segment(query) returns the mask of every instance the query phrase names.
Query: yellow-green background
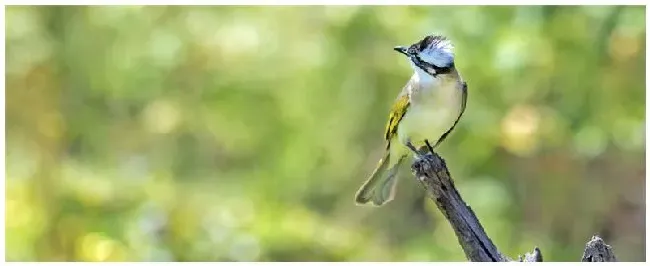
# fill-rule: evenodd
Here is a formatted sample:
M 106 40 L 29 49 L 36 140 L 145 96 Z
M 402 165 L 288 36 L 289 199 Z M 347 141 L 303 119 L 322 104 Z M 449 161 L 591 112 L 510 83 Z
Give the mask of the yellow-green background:
M 392 50 L 392 46 L 409 44 L 434 31 L 447 35 L 456 43 L 457 65 L 469 85 L 468 109 L 456 130 L 440 148 L 458 187 L 498 247 L 510 257 L 540 247 L 547 261 L 579 261 L 585 242 L 596 232 L 612 245 L 621 261 L 644 261 L 645 240 L 645 11 L 643 7 L 438 7 L 434 6 L 406 7 L 10 7 L 6 8 L 6 254 L 8 260 L 155 261 L 456 261 L 466 260 L 449 226 L 405 166 L 402 172 L 395 201 L 380 209 L 354 206 L 353 195 L 381 156 L 383 127 L 392 101 L 412 72 L 407 61 Z

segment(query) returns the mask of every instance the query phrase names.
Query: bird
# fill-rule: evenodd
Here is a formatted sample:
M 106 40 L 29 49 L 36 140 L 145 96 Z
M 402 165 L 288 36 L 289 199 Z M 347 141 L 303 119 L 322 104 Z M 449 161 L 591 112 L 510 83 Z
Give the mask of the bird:
M 453 131 L 466 109 L 467 97 L 467 84 L 463 79 L 455 65 L 455 57 L 454 46 L 450 39 L 442 35 L 435 34 L 426 36 L 419 41 L 407 47 L 403 46 L 397 46 L 392 48 L 407 58 L 413 70 L 413 74 L 396 98 L 389 113 L 389 119 L 384 132 L 385 147 L 383 155 L 372 173 L 355 194 L 355 201 L 357 205 L 381 206 L 393 200 L 397 182 L 397 173 L 399 168 L 404 162 L 406 157 L 412 153 L 416 159 L 420 156 L 417 148 L 428 147 L 433 150 Z

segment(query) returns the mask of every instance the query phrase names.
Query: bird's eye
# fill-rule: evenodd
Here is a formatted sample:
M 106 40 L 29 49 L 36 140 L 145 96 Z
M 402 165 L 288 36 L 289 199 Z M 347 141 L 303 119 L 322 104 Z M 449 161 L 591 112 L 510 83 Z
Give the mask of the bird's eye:
M 407 53 L 412 54 L 416 54 L 417 52 L 416 48 L 414 47 L 410 47 L 407 52 Z

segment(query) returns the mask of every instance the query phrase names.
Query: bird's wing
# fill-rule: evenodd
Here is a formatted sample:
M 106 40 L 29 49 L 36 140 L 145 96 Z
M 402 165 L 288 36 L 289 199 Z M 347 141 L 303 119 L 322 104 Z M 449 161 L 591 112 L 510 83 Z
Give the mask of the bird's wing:
M 437 146 L 444 140 L 455 127 L 465 111 L 468 92 L 467 85 L 467 83 L 463 81 L 461 85 L 462 95 L 461 109 L 453 125 L 441 136 L 433 147 L 435 148 Z
M 410 81 L 406 86 L 402 91 L 402 92 L 394 102 L 389 115 L 389 120 L 386 126 L 385 133 L 385 138 L 387 141 L 387 148 L 391 140 L 397 131 L 398 125 L 401 120 L 409 107 L 410 103 L 409 96 L 407 92 L 408 88 L 406 87 L 411 86 Z

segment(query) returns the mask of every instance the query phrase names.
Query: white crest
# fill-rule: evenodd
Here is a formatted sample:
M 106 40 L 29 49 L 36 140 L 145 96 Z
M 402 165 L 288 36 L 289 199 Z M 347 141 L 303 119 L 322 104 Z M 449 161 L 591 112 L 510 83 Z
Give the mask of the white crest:
M 454 62 L 454 47 L 450 40 L 442 36 L 437 35 L 431 38 L 427 47 L 419 53 L 420 58 L 428 63 L 432 64 L 439 67 L 446 67 L 450 65 Z

